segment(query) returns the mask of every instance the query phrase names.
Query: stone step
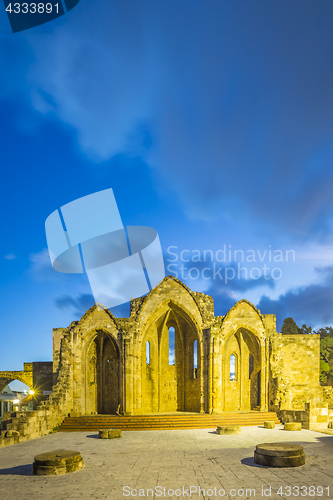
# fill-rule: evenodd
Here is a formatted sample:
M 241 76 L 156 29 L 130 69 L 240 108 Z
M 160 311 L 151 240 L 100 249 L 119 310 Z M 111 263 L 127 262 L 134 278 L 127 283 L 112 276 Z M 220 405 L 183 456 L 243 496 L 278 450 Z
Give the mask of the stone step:
M 94 431 L 103 428 L 113 427 L 122 430 L 153 430 L 211 428 L 215 428 L 219 425 L 231 425 L 250 426 L 263 425 L 266 420 L 274 421 L 277 425 L 281 423 L 275 412 L 250 412 L 248 413 L 230 413 L 222 415 L 201 415 L 149 416 L 137 416 L 123 417 L 104 415 L 73 417 L 66 417 L 59 430 L 71 432 L 86 431 Z

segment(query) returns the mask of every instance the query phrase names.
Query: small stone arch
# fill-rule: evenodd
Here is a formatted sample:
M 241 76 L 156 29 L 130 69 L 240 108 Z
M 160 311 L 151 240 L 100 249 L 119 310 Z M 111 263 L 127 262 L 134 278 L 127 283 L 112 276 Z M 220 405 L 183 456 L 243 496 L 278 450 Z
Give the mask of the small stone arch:
M 13 381 L 17 380 L 25 384 L 31 389 L 33 389 L 33 375 L 32 366 L 27 368 L 21 371 L 0 371 L 0 395 L 4 388 Z M 26 363 L 25 365 L 31 365 L 27 363 Z

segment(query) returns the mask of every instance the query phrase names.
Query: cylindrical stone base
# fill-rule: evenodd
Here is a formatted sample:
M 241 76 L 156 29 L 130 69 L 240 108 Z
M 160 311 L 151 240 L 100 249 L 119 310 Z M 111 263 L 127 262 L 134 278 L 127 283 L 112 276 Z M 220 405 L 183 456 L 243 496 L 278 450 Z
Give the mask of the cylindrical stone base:
M 265 421 L 264 424 L 264 428 L 270 429 L 274 429 L 275 427 L 275 422 L 273 421 Z
M 259 465 L 275 467 L 297 467 L 305 464 L 305 454 L 302 446 L 288 443 L 265 443 L 263 444 L 257 445 L 254 454 L 254 462 Z
M 99 430 L 99 438 L 102 439 L 108 439 L 121 438 L 122 436 L 121 430 L 117 429 L 101 429 L 103 430 Z
M 240 426 L 218 426 L 216 430 L 216 434 L 223 435 L 232 435 L 239 434 L 241 431 Z
M 120 438 L 122 437 L 122 431 L 118 429 L 109 429 L 108 433 L 108 437 L 109 439 Z
M 110 430 L 106 429 L 102 429 L 100 430 L 99 431 L 99 436 L 97 436 L 101 439 L 108 439 L 108 431 Z
M 33 467 L 33 475 L 58 475 L 76 471 L 83 467 L 83 460 L 80 453 L 75 451 L 57 450 L 57 451 L 41 454 L 36 456 L 34 460 Z
M 284 424 L 284 430 L 289 431 L 301 431 L 302 429 L 302 424 L 299 422 L 289 422 Z

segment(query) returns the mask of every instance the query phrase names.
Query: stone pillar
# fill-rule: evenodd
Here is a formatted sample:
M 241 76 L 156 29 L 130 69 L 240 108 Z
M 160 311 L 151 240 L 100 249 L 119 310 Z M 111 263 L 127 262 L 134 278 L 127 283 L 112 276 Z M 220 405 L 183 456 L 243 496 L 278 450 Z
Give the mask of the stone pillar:
M 124 401 L 123 412 L 125 416 L 133 415 L 133 358 L 132 347 L 129 337 L 124 340 L 124 386 Z
M 198 346 L 200 350 L 200 413 L 205 413 L 205 398 L 204 394 L 205 380 L 205 358 L 204 354 L 205 350 L 205 345 L 204 340 L 202 335 L 202 341 L 198 342 Z
M 214 414 L 218 413 L 218 385 L 217 383 L 219 370 L 218 363 L 217 354 L 218 348 L 217 346 L 218 340 L 217 338 L 213 337 L 212 342 L 212 414 Z
M 268 361 L 267 363 L 268 357 L 268 343 L 265 339 L 264 344 L 260 343 L 261 355 L 261 382 L 260 407 L 260 411 L 268 411 Z

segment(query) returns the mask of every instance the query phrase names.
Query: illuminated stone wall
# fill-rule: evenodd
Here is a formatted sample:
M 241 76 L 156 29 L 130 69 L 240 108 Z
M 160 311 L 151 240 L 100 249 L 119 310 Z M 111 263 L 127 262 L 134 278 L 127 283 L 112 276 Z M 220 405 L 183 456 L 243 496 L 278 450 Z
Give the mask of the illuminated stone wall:
M 167 277 L 145 297 L 131 301 L 131 318 L 114 318 L 110 312 L 93 307 L 77 322 L 72 323 L 69 328 L 54 330 L 54 374 L 55 380 L 62 364 L 61 353 L 69 358 L 72 377 L 71 413 L 77 415 L 97 413 L 115 413 L 118 407 L 126 415 L 165 412 L 187 411 L 213 413 L 232 411 L 302 409 L 306 401 L 323 402 L 322 390 L 319 386 L 319 339 L 317 335 L 282 335 L 276 332 L 275 314 L 264 315 L 246 300 L 240 300 L 224 317 L 214 316 L 214 305 L 212 297 L 190 290 L 180 281 L 172 277 Z M 175 329 L 175 345 L 174 360 L 169 360 L 169 328 Z M 197 345 L 197 363 L 194 359 L 194 341 Z M 147 341 L 150 353 L 147 361 Z
M 319 386 L 319 335 L 284 335 L 276 333 L 275 314 L 263 314 L 247 300 L 241 300 L 224 316 L 215 316 L 213 297 L 189 290 L 179 279 L 168 276 L 146 296 L 132 301 L 130 318 L 115 318 L 109 311 L 93 307 L 67 328 L 54 328 L 53 387 L 51 396 L 38 407 L 38 414 L 30 416 L 30 428 L 23 431 L 34 436 L 58 426 L 66 415 L 115 414 L 117 410 L 126 415 L 185 411 L 216 414 L 227 411 L 273 410 L 279 412 L 305 411 L 304 420 L 324 425 L 322 412 L 333 403 L 332 389 Z M 170 358 L 170 328 L 175 330 L 175 346 Z M 304 407 L 311 402 L 311 412 Z M 8 373 L 3 372 L 3 384 Z M 18 421 L 10 424 L 14 430 Z M 147 359 L 147 341 L 150 353 Z M 198 355 L 195 359 L 195 344 Z M 38 425 L 33 423 L 37 419 Z

